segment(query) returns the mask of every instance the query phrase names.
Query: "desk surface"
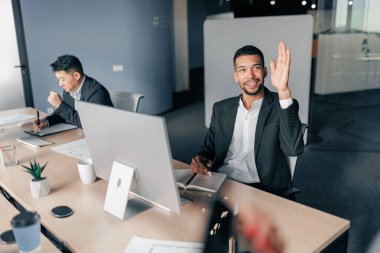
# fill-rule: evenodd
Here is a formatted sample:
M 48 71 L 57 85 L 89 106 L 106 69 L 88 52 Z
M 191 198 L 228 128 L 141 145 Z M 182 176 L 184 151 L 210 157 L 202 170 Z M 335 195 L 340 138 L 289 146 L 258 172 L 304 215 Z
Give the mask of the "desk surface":
M 76 159 L 64 156 L 50 150 L 51 146 L 41 148 L 37 150 L 31 149 L 17 142 L 17 156 L 21 163 L 26 162 L 35 156 L 39 162 L 50 161 L 44 173 L 48 177 L 52 190 L 48 196 L 37 199 L 31 197 L 29 185 L 30 176 L 22 170 L 20 166 L 6 168 L 0 179 L 1 186 L 27 209 L 36 210 L 41 216 L 41 221 L 49 231 L 65 243 L 68 248 L 75 252 L 122 252 L 133 235 L 154 239 L 200 242 L 204 239 L 204 230 L 207 223 L 209 209 L 210 197 L 208 193 L 192 191 L 187 191 L 186 195 L 194 201 L 181 207 L 181 214 L 168 213 L 158 208 L 154 207 L 127 220 L 122 221 L 103 211 L 103 207 L 107 186 L 107 182 L 100 180 L 88 185 L 82 184 L 79 177 L 76 164 Z M 286 241 L 286 253 L 296 253 L 319 252 L 349 229 L 349 221 L 273 195 L 233 181 L 228 180 L 222 185 L 221 194 L 238 203 L 251 203 L 263 210 L 274 219 Z M 83 138 L 83 132 L 78 129 L 46 137 L 46 139 L 53 142 L 57 145 Z M 57 219 L 50 214 L 50 210 L 57 205 L 69 205 L 74 211 L 74 215 L 64 219 Z M 15 110 L 0 112 L 0 116 L 5 116 L 14 113 L 33 113 L 34 109 L 26 108 Z M 174 167 L 179 168 L 188 168 L 189 166 L 180 162 L 174 161 Z

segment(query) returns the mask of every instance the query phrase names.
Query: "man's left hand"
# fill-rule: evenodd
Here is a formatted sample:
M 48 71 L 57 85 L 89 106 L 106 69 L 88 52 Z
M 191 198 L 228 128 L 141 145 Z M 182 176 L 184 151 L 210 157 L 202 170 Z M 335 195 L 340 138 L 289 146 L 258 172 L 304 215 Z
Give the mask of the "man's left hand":
M 62 102 L 62 100 L 59 94 L 55 92 L 51 91 L 49 96 L 47 100 L 48 100 L 48 101 L 53 107 L 58 108 Z
M 289 73 L 291 59 L 290 50 L 286 48 L 286 45 L 284 41 L 280 41 L 278 48 L 278 58 L 276 63 L 273 59 L 270 63 L 271 73 L 271 79 L 272 85 L 276 88 L 279 95 L 280 99 L 286 99 L 291 97 L 290 91 L 288 87 Z

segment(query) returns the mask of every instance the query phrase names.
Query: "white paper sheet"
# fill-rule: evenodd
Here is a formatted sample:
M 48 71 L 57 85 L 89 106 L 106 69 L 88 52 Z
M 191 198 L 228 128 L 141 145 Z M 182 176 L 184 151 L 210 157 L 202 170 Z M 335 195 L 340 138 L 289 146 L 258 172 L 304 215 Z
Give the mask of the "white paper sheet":
M 13 115 L 5 117 L 1 117 L 0 120 L 0 126 L 1 126 L 18 123 L 32 118 L 36 116 L 33 115 L 25 114 L 17 114 Z
M 51 148 L 54 151 L 61 154 L 79 159 L 87 159 L 91 158 L 90 154 L 85 138 L 79 140 L 71 142 L 58 146 Z
M 202 253 L 204 248 L 204 244 L 200 243 L 183 242 L 175 241 L 155 240 L 142 238 L 140 237 L 134 236 L 123 253 L 137 253 L 135 252 L 143 253 Z

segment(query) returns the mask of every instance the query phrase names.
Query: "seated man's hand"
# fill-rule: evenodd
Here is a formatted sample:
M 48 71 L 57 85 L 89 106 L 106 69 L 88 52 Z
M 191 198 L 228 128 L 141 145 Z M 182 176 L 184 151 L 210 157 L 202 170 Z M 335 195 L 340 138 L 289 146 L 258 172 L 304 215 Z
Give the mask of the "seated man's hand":
M 49 97 L 48 96 L 47 100 L 50 104 L 56 108 L 58 108 L 62 102 L 62 100 L 59 94 L 55 92 L 51 91 Z
M 36 131 L 38 131 L 48 126 L 47 122 L 45 121 L 47 120 L 39 120 L 39 124 L 37 124 L 38 122 L 38 120 L 35 120 L 33 123 L 33 129 Z
M 192 171 L 196 173 L 204 175 L 207 174 L 210 169 L 212 165 L 212 161 L 203 157 L 199 155 L 198 155 L 193 158 L 192 157 L 191 167 Z

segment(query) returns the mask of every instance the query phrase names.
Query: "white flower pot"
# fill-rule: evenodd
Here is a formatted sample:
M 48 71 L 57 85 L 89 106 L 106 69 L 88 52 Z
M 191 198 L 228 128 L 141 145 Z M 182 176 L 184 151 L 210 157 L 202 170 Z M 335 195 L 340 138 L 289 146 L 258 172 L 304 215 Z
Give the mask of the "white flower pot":
M 37 198 L 45 196 L 49 194 L 50 192 L 50 186 L 47 178 L 45 178 L 39 181 L 33 181 L 33 178 L 30 182 L 31 191 L 32 197 Z

